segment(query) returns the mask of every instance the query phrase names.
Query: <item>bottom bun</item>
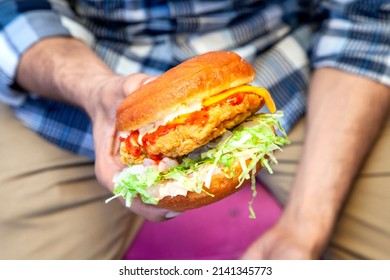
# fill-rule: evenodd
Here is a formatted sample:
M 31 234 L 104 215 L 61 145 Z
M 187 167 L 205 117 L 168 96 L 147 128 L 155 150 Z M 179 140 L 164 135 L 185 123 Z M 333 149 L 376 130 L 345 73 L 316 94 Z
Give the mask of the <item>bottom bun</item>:
M 232 177 L 227 177 L 223 174 L 217 174 L 212 177 L 210 186 L 200 193 L 192 192 L 188 192 L 186 196 L 181 195 L 173 196 L 169 196 L 165 197 L 158 202 L 158 206 L 172 211 L 181 212 L 192 209 L 199 208 L 211 204 L 223 199 L 233 194 L 248 184 L 251 180 L 250 178 L 245 180 L 241 185 L 238 178 L 242 172 L 241 165 L 236 161 L 232 168 L 234 171 L 230 174 L 236 174 Z M 257 163 L 256 174 L 261 170 L 261 164 Z

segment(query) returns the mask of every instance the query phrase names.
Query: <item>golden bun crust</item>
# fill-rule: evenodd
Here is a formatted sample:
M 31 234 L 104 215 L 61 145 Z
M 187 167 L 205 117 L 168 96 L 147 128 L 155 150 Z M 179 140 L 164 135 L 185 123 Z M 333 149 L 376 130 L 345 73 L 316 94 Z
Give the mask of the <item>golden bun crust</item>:
M 180 195 L 172 197 L 171 196 L 165 197 L 159 201 L 158 206 L 172 211 L 178 212 L 182 212 L 188 210 L 199 208 L 216 202 L 225 198 L 233 194 L 248 184 L 250 180 L 246 180 L 238 189 L 237 187 L 239 183 L 238 178 L 242 171 L 241 165 L 237 162 L 231 167 L 235 169 L 234 174 L 236 175 L 232 178 L 228 178 L 222 174 L 218 174 L 213 176 L 211 182 L 210 188 L 205 190 L 209 193 L 213 194 L 215 196 L 211 196 L 205 192 L 198 193 L 194 192 L 188 192 L 186 196 Z M 259 162 L 257 165 L 257 172 L 261 171 L 261 166 Z
M 247 84 L 253 81 L 255 73 L 251 65 L 236 54 L 232 52 L 222 51 L 216 51 L 203 54 L 190 59 L 169 70 L 154 80 L 145 85 L 129 95 L 120 105 L 117 110 L 116 121 L 116 126 L 119 131 L 132 131 L 146 125 L 162 119 L 169 114 L 178 110 L 179 108 L 195 102 L 200 102 L 207 97 L 217 94 L 227 89 Z

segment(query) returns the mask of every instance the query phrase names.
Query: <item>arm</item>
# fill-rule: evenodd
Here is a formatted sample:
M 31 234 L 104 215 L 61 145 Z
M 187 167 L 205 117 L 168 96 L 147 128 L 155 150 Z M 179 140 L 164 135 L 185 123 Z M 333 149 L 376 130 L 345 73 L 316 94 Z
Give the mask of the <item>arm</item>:
M 87 112 L 92 121 L 96 161 L 95 166 L 96 174 L 100 183 L 111 191 L 113 188 L 112 179 L 115 173 L 123 167 L 112 148 L 117 140 L 114 129 L 115 109 L 124 97 L 146 82 L 149 76 L 141 74 L 132 75 L 127 77 L 118 76 L 101 60 L 95 54 L 86 44 L 72 37 L 71 30 L 63 26 L 60 16 L 56 12 L 50 1 L 44 0 L 29 1 L 25 0 L 0 0 L 0 52 L 1 56 L 0 67 L 0 99 L 8 103 L 17 105 L 23 102 L 23 95 L 11 88 L 14 82 L 26 90 L 47 98 L 54 99 L 80 107 Z M 172 218 L 177 213 L 168 213 L 164 210 L 144 204 L 139 200 L 135 200 L 131 210 L 151 220 L 162 220 L 166 214 Z
M 123 167 L 117 154 L 111 149 L 117 140 L 115 136 L 115 111 L 117 106 L 125 96 L 146 82 L 149 76 L 141 74 L 137 74 L 126 77 L 119 76 L 114 73 L 82 42 L 72 38 L 53 37 L 39 41 L 24 53 L 19 63 L 16 75 L 16 80 L 23 88 L 48 98 L 55 99 L 75 105 L 85 110 L 92 120 L 96 159 L 95 166 L 96 175 L 100 183 L 111 191 L 113 187 L 112 179 L 115 173 Z M 135 200 L 132 206 L 132 211 L 150 220 L 162 220 L 168 211 L 144 204 L 139 200 Z
M 310 247 L 311 257 L 318 257 L 326 245 L 343 202 L 358 172 L 380 132 L 389 111 L 390 99 L 390 88 L 367 79 L 333 69 L 318 69 L 313 78 L 310 90 L 307 117 L 307 129 L 305 137 L 305 144 L 296 178 L 287 208 L 285 217 L 281 222 L 285 226 L 292 223 L 298 226 L 299 231 L 297 232 Z
M 376 82 L 334 69 L 326 68 L 316 71 L 312 80 L 309 93 L 309 100 L 306 124 L 305 144 L 294 184 L 284 212 L 277 225 L 254 243 L 245 254 L 243 258 L 262 258 L 305 259 L 318 258 L 326 246 L 340 209 L 358 171 L 380 132 L 382 124 L 386 117 L 390 107 L 390 89 Z
M 277 225 L 254 243 L 248 250 L 243 258 L 318 258 L 327 244 L 341 207 L 363 162 L 380 131 L 389 109 L 390 82 L 387 75 L 390 69 L 389 60 L 390 47 L 387 42 L 390 35 L 388 27 L 389 14 L 382 1 L 373 1 L 369 4 L 365 1 L 344 1 L 330 0 L 322 1 L 323 7 L 328 12 L 329 18 L 325 20 L 314 41 L 312 62 L 315 69 L 310 85 L 306 123 L 305 141 L 299 165 L 285 211 Z

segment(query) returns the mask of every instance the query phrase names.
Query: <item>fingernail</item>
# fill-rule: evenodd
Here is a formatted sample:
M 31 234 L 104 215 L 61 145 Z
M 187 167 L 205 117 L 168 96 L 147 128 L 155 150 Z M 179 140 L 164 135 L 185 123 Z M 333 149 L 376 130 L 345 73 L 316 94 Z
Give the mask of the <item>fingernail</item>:
M 152 81 L 156 79 L 158 77 L 153 77 L 146 79 L 143 83 L 143 85 L 145 85 Z
M 182 213 L 178 212 L 167 212 L 165 216 L 166 219 L 170 219 L 174 218 Z

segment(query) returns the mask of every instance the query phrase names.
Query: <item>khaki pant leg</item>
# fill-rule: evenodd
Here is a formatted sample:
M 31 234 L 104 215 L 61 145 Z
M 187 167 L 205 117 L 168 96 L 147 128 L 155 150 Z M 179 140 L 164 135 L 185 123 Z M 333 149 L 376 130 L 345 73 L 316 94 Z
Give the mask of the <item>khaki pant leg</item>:
M 350 194 L 342 211 L 329 245 L 324 257 L 331 259 L 390 259 L 390 117 L 381 136 L 367 160 Z M 273 167 L 274 174 L 270 175 L 265 172 L 260 173 L 261 179 L 283 205 L 286 201 L 290 187 L 293 181 L 303 143 L 303 139 L 304 121 L 302 119 L 291 132 L 289 136 L 292 144 L 285 147 L 283 152 L 277 153 L 279 164 Z
M 97 183 L 94 174 L 93 162 L 60 149 L 47 142 L 23 126 L 12 114 L 10 109 L 0 104 L 0 259 L 121 259 L 134 237 L 142 222 L 141 218 L 132 214 L 117 201 L 113 201 L 108 204 L 104 202 L 111 194 Z

